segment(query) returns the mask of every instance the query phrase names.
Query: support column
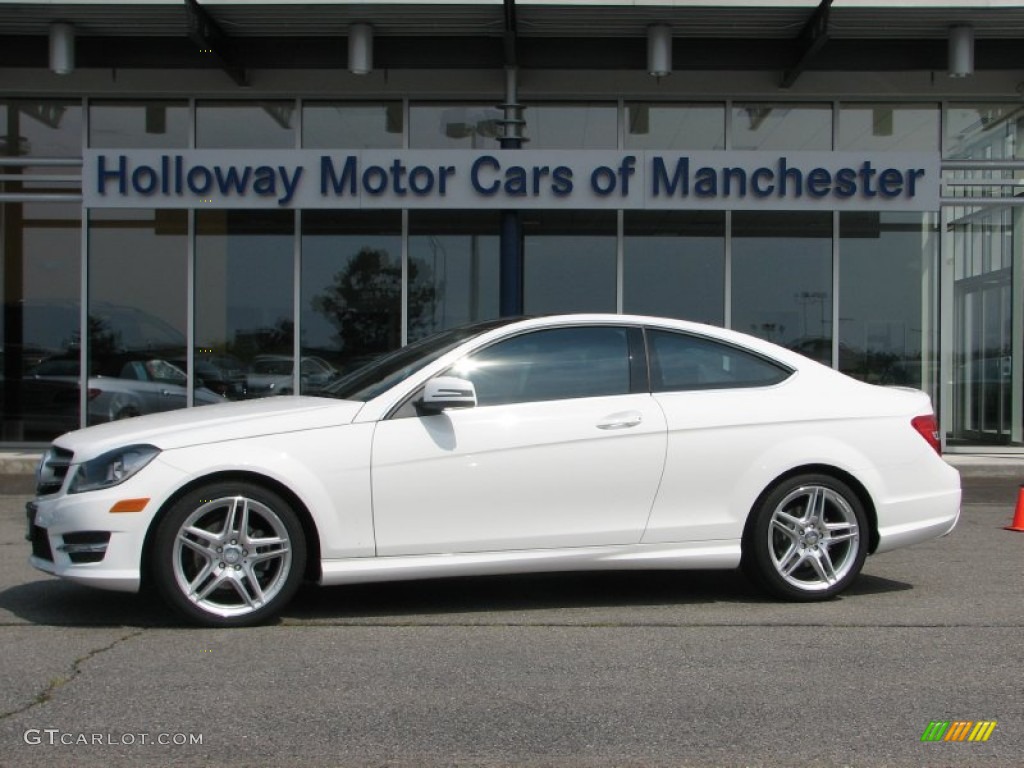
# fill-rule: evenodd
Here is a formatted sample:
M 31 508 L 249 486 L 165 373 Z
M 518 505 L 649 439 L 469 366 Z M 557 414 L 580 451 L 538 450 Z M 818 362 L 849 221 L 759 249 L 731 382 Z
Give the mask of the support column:
M 524 311 L 524 265 L 522 220 L 519 210 L 502 210 L 501 215 L 500 237 L 499 302 L 500 315 L 504 317 L 522 315 Z M 498 142 L 502 150 L 519 150 L 523 145 L 522 129 L 525 123 L 522 116 L 523 110 L 517 99 L 517 68 L 509 65 L 506 69 L 506 92 L 505 103 L 501 105 L 504 115 L 499 122 L 503 130 Z

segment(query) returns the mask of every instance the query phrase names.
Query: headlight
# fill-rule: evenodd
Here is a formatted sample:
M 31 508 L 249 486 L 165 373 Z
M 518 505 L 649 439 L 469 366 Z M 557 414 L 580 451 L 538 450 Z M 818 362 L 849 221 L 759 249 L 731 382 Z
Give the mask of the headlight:
M 151 445 L 133 445 L 111 451 L 79 465 L 69 487 L 69 493 L 77 493 L 112 487 L 124 482 L 142 469 L 160 453 L 159 449 Z

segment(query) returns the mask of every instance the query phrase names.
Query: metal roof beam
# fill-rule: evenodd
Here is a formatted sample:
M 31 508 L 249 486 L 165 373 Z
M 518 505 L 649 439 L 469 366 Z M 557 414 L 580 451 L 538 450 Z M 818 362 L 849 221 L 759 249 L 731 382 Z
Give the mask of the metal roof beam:
M 946 39 L 889 38 L 833 38 L 807 67 L 806 72 L 943 72 L 948 64 Z M 382 70 L 474 69 L 499 71 L 505 64 L 503 48 L 498 36 L 478 37 L 380 37 L 375 40 L 375 66 Z M 640 37 L 535 38 L 519 36 L 517 47 L 520 70 L 641 70 L 645 65 L 645 40 Z M 118 37 L 82 36 L 76 43 L 76 69 L 128 70 L 141 68 L 170 70 L 218 68 L 212 59 L 200 53 L 184 34 L 172 37 Z M 688 38 L 676 52 L 676 72 L 755 71 L 780 74 L 780 62 L 793 58 L 793 40 Z M 245 61 L 248 73 L 258 70 L 343 69 L 336 37 L 231 37 L 231 49 L 237 61 Z M 0 34 L 0 69 L 45 69 L 49 63 L 47 37 Z M 987 39 L 976 48 L 976 72 L 1021 70 L 1024 35 L 1013 39 Z
M 219 26 L 199 4 L 196 0 L 184 0 L 188 26 L 187 33 L 189 38 L 207 55 L 212 57 L 223 71 L 240 87 L 248 85 L 247 75 L 244 69 L 232 61 L 232 57 L 224 50 L 230 41 Z
M 819 5 L 805 25 L 797 39 L 800 51 L 796 65 L 784 73 L 780 83 L 780 88 L 789 89 L 829 40 L 829 18 L 830 10 L 833 0 L 821 0 Z

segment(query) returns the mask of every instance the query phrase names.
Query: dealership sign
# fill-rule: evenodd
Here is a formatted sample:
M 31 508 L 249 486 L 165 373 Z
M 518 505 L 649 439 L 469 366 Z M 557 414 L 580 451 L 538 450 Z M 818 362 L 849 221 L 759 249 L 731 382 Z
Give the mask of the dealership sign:
M 191 150 L 89 150 L 84 155 L 83 192 L 85 207 L 396 209 L 555 209 L 804 210 L 809 209 L 930 211 L 939 209 L 939 153 L 598 151 L 510 150 Z

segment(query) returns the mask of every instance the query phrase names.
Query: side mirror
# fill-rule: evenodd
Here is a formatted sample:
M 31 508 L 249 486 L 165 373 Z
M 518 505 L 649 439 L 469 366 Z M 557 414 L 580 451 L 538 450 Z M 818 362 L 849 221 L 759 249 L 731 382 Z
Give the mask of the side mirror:
M 416 403 L 417 409 L 424 413 L 435 414 L 451 408 L 471 408 L 477 406 L 477 398 L 475 388 L 471 381 L 453 376 L 438 376 L 426 382 L 421 399 Z

